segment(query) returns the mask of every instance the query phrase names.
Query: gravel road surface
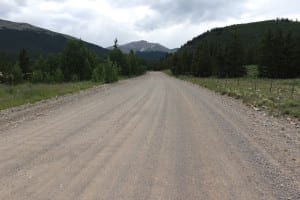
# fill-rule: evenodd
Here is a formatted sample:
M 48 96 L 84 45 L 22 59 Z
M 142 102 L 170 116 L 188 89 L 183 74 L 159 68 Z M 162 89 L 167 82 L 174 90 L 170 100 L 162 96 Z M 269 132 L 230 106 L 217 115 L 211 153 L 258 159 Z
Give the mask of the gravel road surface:
M 298 124 L 289 120 L 274 118 L 244 105 L 238 100 L 223 96 L 191 84 L 176 79 L 159 72 L 150 72 L 143 76 L 115 84 L 98 87 L 79 93 L 24 107 L 0 112 L 0 199 L 108 199 L 131 199 L 135 200 L 150 199 L 177 200 L 201 199 L 205 200 L 214 199 L 223 200 L 300 199 L 300 130 Z

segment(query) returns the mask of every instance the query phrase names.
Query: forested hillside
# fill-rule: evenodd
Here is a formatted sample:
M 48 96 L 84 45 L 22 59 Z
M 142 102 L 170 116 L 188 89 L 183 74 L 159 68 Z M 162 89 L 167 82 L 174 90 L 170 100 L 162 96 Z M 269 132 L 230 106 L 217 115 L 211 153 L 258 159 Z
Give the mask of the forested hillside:
M 102 82 L 113 82 L 118 80 L 119 75 L 128 76 L 133 76 L 141 74 L 146 71 L 145 62 L 136 56 L 134 52 L 131 52 L 127 55 L 123 54 L 117 47 L 117 41 L 111 51 L 90 43 L 77 39 L 73 37 L 57 33 L 24 23 L 18 23 L 2 20 L 0 20 L 0 82 L 12 84 L 20 83 L 24 81 L 30 81 L 34 83 L 58 83 L 63 82 L 92 80 Z
M 32 56 L 45 55 L 51 53 L 57 53 L 62 51 L 67 42 L 72 37 L 67 37 L 63 35 L 59 34 L 52 34 L 52 35 L 45 33 L 28 30 L 24 30 L 20 31 L 16 30 L 2 29 L 0 32 L 0 44 L 1 42 L 0 51 L 1 53 L 5 53 L 11 55 L 17 55 L 22 48 L 26 48 Z M 109 51 L 104 48 L 85 42 L 84 42 L 86 46 L 90 49 L 94 51 L 99 55 L 106 55 Z
M 186 43 L 178 52 L 164 60 L 161 64 L 163 69 L 170 65 L 174 74 L 192 74 L 196 76 L 205 76 L 234 77 L 244 76 L 246 73 L 245 65 L 255 64 L 259 66 L 259 75 L 263 77 L 280 78 L 288 78 L 299 77 L 300 75 L 300 23 L 286 19 L 275 20 L 251 23 L 248 24 L 234 25 L 222 28 L 216 28 L 201 35 Z
M 108 83 L 117 81 L 120 74 L 127 77 L 143 74 L 146 70 L 143 60 L 139 59 L 132 51 L 127 55 L 123 54 L 116 46 L 106 57 L 101 57 L 96 53 L 88 48 L 83 41 L 77 40 L 68 40 L 68 41 L 62 51 L 56 54 L 49 54 L 35 58 L 31 57 L 26 49 L 22 49 L 19 54 L 17 59 L 4 55 L 0 55 L 0 81 L 5 83 L 14 84 L 20 83 L 24 81 L 30 81 L 34 83 L 50 83 L 71 82 L 90 80 L 98 82 L 104 82 Z

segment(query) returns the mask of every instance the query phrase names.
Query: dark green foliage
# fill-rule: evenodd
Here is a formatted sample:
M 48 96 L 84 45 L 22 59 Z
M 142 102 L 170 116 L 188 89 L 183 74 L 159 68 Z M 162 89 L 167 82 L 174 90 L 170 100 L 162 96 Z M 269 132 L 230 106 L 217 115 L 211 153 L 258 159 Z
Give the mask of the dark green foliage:
M 265 77 L 269 74 L 269 72 L 267 66 L 269 66 L 273 65 L 273 56 L 274 58 L 272 51 L 274 43 L 274 36 L 271 30 L 268 30 L 268 31 L 265 37 L 262 41 L 261 54 L 261 62 L 259 68 L 258 67 L 260 76 Z
M 117 69 L 119 70 L 121 75 L 128 76 L 128 77 L 133 76 L 140 75 L 146 72 L 145 62 L 140 58 L 137 57 L 133 51 L 129 51 L 131 52 L 127 55 L 122 53 L 120 49 L 117 46 L 117 41 L 116 39 L 114 46 L 114 48 L 110 53 L 109 57 L 111 61 L 115 64 Z
M 176 53 L 172 56 L 172 63 L 171 68 L 172 72 L 176 75 L 183 74 L 192 74 L 195 76 L 204 77 L 208 77 L 213 75 L 221 77 L 240 77 L 246 75 L 246 70 L 243 65 L 244 61 L 243 48 L 241 43 L 239 37 L 238 33 L 234 33 L 230 41 L 221 45 L 212 44 L 205 40 L 200 43 L 196 49 L 187 48 L 180 51 Z
M 177 75 L 181 74 L 180 65 L 180 59 L 179 54 L 175 54 L 172 56 L 171 63 L 171 70 L 173 74 L 177 76 Z
M 195 48 L 204 40 L 210 43 L 219 44 L 229 41 L 234 33 L 237 32 L 239 33 L 242 46 L 246 49 L 259 47 L 262 39 L 263 39 L 267 30 L 277 30 L 279 29 L 284 30 L 284 34 L 291 32 L 296 37 L 300 36 L 300 23 L 298 22 L 288 20 L 284 19 L 276 19 L 278 20 L 273 20 L 257 22 L 252 23 L 244 24 L 233 25 L 222 28 L 216 28 L 206 32 L 206 33 L 202 34 L 185 44 L 182 48 Z
M 152 62 L 157 62 L 164 58 L 169 54 L 165 52 L 159 52 L 157 51 L 153 52 L 149 52 L 145 51 L 147 52 L 136 52 L 137 57 L 144 59 L 146 61 L 151 63 Z
M 296 71 L 295 71 L 297 75 L 297 77 L 300 77 L 300 36 L 299 36 L 296 41 L 295 46 L 296 46 L 295 49 L 295 58 L 294 65 L 296 69 Z
M 14 62 L 12 58 L 9 55 L 2 53 L 0 55 L 0 80 L 1 84 L 3 82 L 7 82 L 8 80 L 8 78 L 11 72 L 12 67 Z
M 54 78 L 53 76 L 54 80 L 54 82 L 59 83 L 63 82 L 64 80 L 64 76 L 63 71 L 59 68 L 57 68 L 54 74 Z
M 131 72 L 131 71 L 130 67 L 129 67 L 125 56 L 120 49 L 116 47 L 110 52 L 109 56 L 111 61 L 115 63 L 120 70 L 122 75 L 129 76 L 130 76 Z
M 105 73 L 104 79 L 106 83 L 110 83 L 118 81 L 118 69 L 116 64 L 114 63 L 108 58 L 103 64 L 104 68 L 104 75 Z
M 299 55 L 297 55 L 297 40 L 293 36 L 291 31 L 284 35 L 282 30 L 278 29 L 274 34 L 270 29 L 266 35 L 262 42 L 261 53 L 261 60 L 259 68 L 259 74 L 261 77 L 276 78 L 294 78 L 299 77 L 299 65 L 296 64 L 298 58 L 299 60 Z
M 138 73 L 138 66 L 139 68 L 137 58 L 132 50 L 131 50 L 127 57 L 127 61 L 128 67 L 130 70 L 130 74 L 135 75 L 139 74 Z
M 95 68 L 94 69 L 92 75 L 92 80 L 95 82 L 103 82 L 104 80 L 104 75 L 105 77 L 104 70 L 104 65 L 102 62 L 101 64 L 97 64 L 99 65 Z
M 18 30 L 4 29 L 0 29 L 0 51 L 17 57 L 19 53 L 20 49 L 25 48 L 34 58 L 41 55 L 45 56 L 49 54 L 56 54 L 61 52 L 64 48 L 68 41 L 70 37 L 57 33 L 48 31 Z M 84 42 L 85 46 L 89 49 L 95 52 L 98 56 L 102 56 L 102 57 L 107 55 L 109 51 L 103 48 L 96 45 Z
M 175 53 L 161 61 L 160 68 L 163 69 L 170 68 L 174 75 L 187 74 L 192 74 L 196 76 L 205 76 L 232 77 L 240 77 L 246 75 L 247 71 L 244 65 L 259 65 L 258 71 L 260 76 L 274 78 L 294 78 L 300 76 L 300 57 L 300 39 L 297 42 L 295 38 L 300 38 L 300 24 L 299 22 L 295 22 L 285 19 L 274 20 L 247 24 L 235 25 L 223 28 L 217 28 L 207 32 L 199 36 L 186 44 Z
M 24 74 L 24 78 L 27 79 L 31 76 L 28 75 L 31 73 L 30 63 L 30 59 L 28 54 L 26 50 L 24 49 L 22 49 L 19 55 L 18 62 L 19 65 L 21 69 L 23 74 Z
M 44 78 L 42 70 L 38 69 L 36 70 L 34 70 L 32 74 L 32 82 L 35 83 L 43 82 L 44 80 Z
M 114 60 L 112 61 L 109 57 L 103 60 L 94 52 L 88 49 L 82 41 L 74 40 L 70 40 L 61 54 L 51 54 L 47 56 L 41 56 L 32 61 L 32 65 L 30 62 L 30 58 L 25 50 L 21 51 L 18 62 L 17 62 L 12 59 L 12 63 L 5 54 L 0 54 L 0 78 L 1 82 L 13 83 L 17 83 L 23 80 L 24 74 L 28 75 L 33 83 L 51 83 L 74 82 L 86 80 L 92 80 L 96 82 L 101 82 L 103 81 L 109 83 L 117 81 L 118 79 L 119 72 L 123 72 L 125 76 L 134 76 L 142 74 L 147 70 L 143 65 L 144 61 L 139 58 L 132 52 L 128 55 L 125 55 L 116 48 L 110 55 Z M 21 68 L 18 66 L 24 66 Z M 12 64 L 15 62 L 16 65 Z
M 198 49 L 195 52 L 193 59 L 188 59 L 191 60 L 192 60 L 191 71 L 194 76 L 205 77 L 211 76 L 213 71 L 212 57 L 210 54 L 209 47 L 207 43 L 205 41 L 203 44 L 199 45 Z M 188 66 L 191 64 L 187 63 L 187 67 Z
M 13 66 L 11 70 L 11 72 L 9 76 L 9 82 L 12 84 L 16 84 L 22 82 L 23 78 L 23 75 L 22 70 L 18 63 L 17 63 L 14 65 Z
M 40 57 L 34 61 L 33 65 L 32 82 L 35 83 L 40 82 L 51 83 L 55 83 L 55 82 L 59 83 L 64 81 L 64 76 L 63 72 L 61 68 L 61 60 L 59 55 L 50 55 L 47 57 Z
M 90 63 L 90 58 L 89 54 L 87 49 L 82 41 L 72 40 L 70 40 L 67 44 L 62 53 L 61 58 L 61 64 L 62 70 L 65 76 L 65 80 L 68 81 L 74 81 L 75 79 L 74 78 L 76 74 L 78 80 L 87 80 L 91 79 L 91 73 L 92 71 Z
M 244 61 L 243 60 L 243 55 L 244 57 L 243 51 L 244 51 L 241 43 L 240 40 L 239 36 L 237 32 L 236 31 L 233 35 L 231 40 L 226 49 L 225 54 L 225 66 L 226 70 L 223 76 L 225 75 L 225 77 L 240 77 L 245 75 L 246 74 L 246 70 L 244 66 L 243 65 Z

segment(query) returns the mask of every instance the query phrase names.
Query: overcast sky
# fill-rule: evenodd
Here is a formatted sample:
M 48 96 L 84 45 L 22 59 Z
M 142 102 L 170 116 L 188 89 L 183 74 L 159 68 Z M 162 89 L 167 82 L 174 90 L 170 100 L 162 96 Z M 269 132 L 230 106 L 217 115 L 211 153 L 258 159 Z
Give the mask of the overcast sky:
M 143 39 L 153 42 L 158 42 L 170 48 L 179 47 L 194 37 L 212 28 L 234 24 L 269 19 L 273 19 L 277 17 L 281 17 L 293 19 L 300 19 L 300 0 L 290 0 L 286 1 L 280 0 L 0 0 L 0 18 L 13 21 L 28 23 L 55 31 L 71 35 L 96 44 L 106 47 L 112 45 L 114 38 L 118 38 L 120 44 Z

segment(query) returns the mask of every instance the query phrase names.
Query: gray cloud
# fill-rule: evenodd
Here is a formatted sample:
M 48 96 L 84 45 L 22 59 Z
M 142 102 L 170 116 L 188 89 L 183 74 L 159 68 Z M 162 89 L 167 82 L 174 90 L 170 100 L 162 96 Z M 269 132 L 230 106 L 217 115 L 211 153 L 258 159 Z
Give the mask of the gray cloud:
M 182 0 L 174 0 L 152 1 L 146 1 L 148 0 L 140 1 L 134 0 L 126 4 L 124 0 L 116 0 L 112 5 L 119 7 L 129 6 L 127 7 L 141 6 L 146 5 L 154 12 L 141 19 L 136 22 L 136 26 L 142 30 L 154 30 L 166 26 L 181 23 L 195 24 L 201 22 L 211 21 L 219 19 L 226 19 L 230 17 L 238 17 L 241 13 L 245 11 L 244 2 L 245 4 L 246 0 L 231 0 L 227 1 L 223 0 L 188 0 L 190 1 Z
M 6 17 L 11 13 L 14 12 L 18 12 L 19 10 L 19 9 L 13 2 L 5 1 L 1 1 L 0 4 L 0 10 L 1 16 Z
M 180 46 L 190 39 L 209 29 L 219 26 L 223 26 L 235 23 L 240 23 L 282 17 L 300 18 L 299 8 L 300 4 L 300 0 L 290 0 L 288 3 L 281 0 L 171 0 L 87 0 L 83 1 L 79 0 L 0 0 L 0 18 L 20 22 L 25 22 L 55 31 L 72 35 L 103 46 L 110 46 L 116 36 L 122 44 L 123 43 L 143 39 L 155 42 L 159 42 L 173 48 Z

